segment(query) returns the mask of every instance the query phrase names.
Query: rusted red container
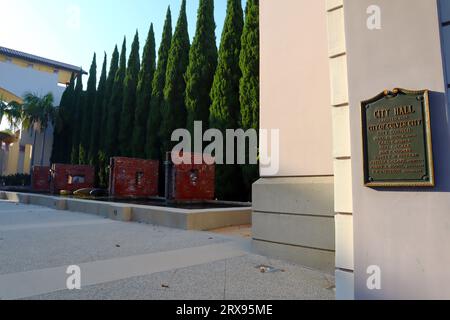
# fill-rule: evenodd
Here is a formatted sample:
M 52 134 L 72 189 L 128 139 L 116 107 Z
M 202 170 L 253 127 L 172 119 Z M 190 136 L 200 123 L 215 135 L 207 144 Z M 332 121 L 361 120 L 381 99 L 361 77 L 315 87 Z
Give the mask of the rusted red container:
M 166 170 L 166 193 L 168 200 L 177 201 L 199 201 L 214 200 L 215 194 L 215 166 L 210 159 L 210 157 L 206 164 L 201 154 L 186 154 L 186 158 L 190 157 L 191 161 L 188 163 L 176 164 L 172 161 L 171 154 L 167 153 Z M 195 158 L 200 159 L 196 164 Z
M 48 166 L 33 166 L 32 171 L 31 181 L 32 185 L 32 190 L 36 192 L 50 192 L 50 182 L 51 178 L 50 173 L 50 167 Z
M 159 170 L 159 161 L 128 158 L 120 157 L 116 157 L 110 159 L 110 175 L 109 190 L 110 196 L 117 197 L 135 197 L 142 198 L 158 196 Z
M 89 188 L 94 188 L 95 178 L 95 169 L 93 166 L 83 165 L 75 165 L 57 164 L 53 164 L 51 172 L 51 178 L 50 189 L 53 194 L 59 194 L 63 190 L 73 192 L 80 189 Z

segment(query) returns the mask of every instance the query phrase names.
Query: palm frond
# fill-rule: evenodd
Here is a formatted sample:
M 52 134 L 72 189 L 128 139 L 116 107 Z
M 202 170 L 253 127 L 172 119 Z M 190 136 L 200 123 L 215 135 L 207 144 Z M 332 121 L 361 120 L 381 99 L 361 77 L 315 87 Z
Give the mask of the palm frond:
M 49 122 L 54 123 L 56 111 L 54 104 L 54 99 L 53 94 L 49 93 L 42 97 L 35 94 L 30 93 L 26 93 L 23 98 L 24 98 L 23 109 L 23 125 L 25 129 L 29 129 L 32 127 L 36 128 L 40 131 L 47 129 Z

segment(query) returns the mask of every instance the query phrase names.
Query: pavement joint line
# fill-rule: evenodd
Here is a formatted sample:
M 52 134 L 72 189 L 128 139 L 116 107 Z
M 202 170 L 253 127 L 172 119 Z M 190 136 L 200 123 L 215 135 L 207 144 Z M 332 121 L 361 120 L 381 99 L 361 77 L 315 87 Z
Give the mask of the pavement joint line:
M 116 223 L 116 221 L 103 219 L 96 219 L 94 220 L 83 220 L 73 221 L 57 222 L 53 222 L 34 224 L 16 224 L 4 226 L 0 226 L 0 231 L 4 232 L 13 231 L 17 231 L 37 229 L 55 228 L 72 227 L 98 225 Z
M 97 261 L 80 264 L 82 289 L 84 287 L 106 283 L 142 276 L 200 265 L 246 255 L 248 252 L 243 249 L 239 243 L 228 242 L 224 243 L 155 253 Z M 9 274 L 0 275 L 0 300 L 7 300 L 22 299 L 68 289 L 66 283 L 70 275 L 66 274 L 68 266 L 59 267 Z
M 23 209 L 5 210 L 0 210 L 0 214 L 15 213 L 25 213 L 44 212 L 51 212 L 55 211 L 56 213 L 56 210 L 53 210 L 44 208 L 40 209 L 36 208 L 23 208 Z

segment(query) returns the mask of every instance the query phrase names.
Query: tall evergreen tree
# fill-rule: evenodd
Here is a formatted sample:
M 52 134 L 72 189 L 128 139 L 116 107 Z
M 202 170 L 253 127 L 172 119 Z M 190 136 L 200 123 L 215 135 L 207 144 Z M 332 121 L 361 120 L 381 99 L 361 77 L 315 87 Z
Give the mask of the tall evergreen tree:
M 108 114 L 106 140 L 105 144 L 106 158 L 112 157 L 118 155 L 118 143 L 119 125 L 121 113 L 121 109 L 123 104 L 124 82 L 126 71 L 126 39 L 124 39 L 120 56 L 119 67 L 115 75 L 113 87 L 108 108 Z
M 164 99 L 162 109 L 162 121 L 160 133 L 162 142 L 162 154 L 170 150 L 174 144 L 171 140 L 173 131 L 180 128 L 185 128 L 186 124 L 186 115 L 185 96 L 186 84 L 184 76 L 189 62 L 189 56 L 190 42 L 188 32 L 188 26 L 186 14 L 186 0 L 183 0 L 177 24 L 172 41 L 169 53 L 166 75 L 166 81 L 164 91 Z
M 216 25 L 214 19 L 214 0 L 200 0 L 197 22 L 196 33 L 190 50 L 189 59 L 189 64 L 186 75 L 186 96 L 187 118 L 187 128 L 193 137 L 194 121 L 202 121 L 205 130 L 209 123 L 209 109 L 211 105 L 210 94 L 217 64 L 217 52 L 215 32 Z
M 53 146 L 52 150 L 51 163 L 66 163 L 70 162 L 71 143 L 72 137 L 71 130 L 73 113 L 72 110 L 75 81 L 75 76 L 72 74 L 70 82 L 63 94 L 59 106 L 55 124 Z
M 101 131 L 101 124 L 103 104 L 105 94 L 106 80 L 107 56 L 105 52 L 102 68 L 101 74 L 97 90 L 94 107 L 92 113 L 91 132 L 89 148 L 89 154 L 88 158 L 91 165 L 98 166 L 98 156 L 100 139 Z
M 132 153 L 131 140 L 133 134 L 133 130 L 136 107 L 136 91 L 138 82 L 138 78 L 140 70 L 139 43 L 139 38 L 137 30 L 132 45 L 130 55 L 128 62 L 128 66 L 124 83 L 124 95 L 119 128 L 119 152 L 122 156 L 131 157 Z
M 156 65 L 155 38 L 153 27 L 153 24 L 151 24 L 146 43 L 144 47 L 141 70 L 140 69 L 137 90 L 137 99 L 132 141 L 132 155 L 137 158 L 145 158 L 145 148 L 147 128 L 147 121 L 149 114 L 152 90 L 152 83 L 154 76 Z
M 172 38 L 172 23 L 170 6 L 167 11 L 160 47 L 158 53 L 158 60 L 157 67 L 152 84 L 152 90 L 149 115 L 147 121 L 146 147 L 145 148 L 147 159 L 161 160 L 161 145 L 159 136 L 159 132 L 161 123 L 161 115 L 163 98 L 163 94 L 166 78 L 166 72 L 168 59 Z
M 105 86 L 105 92 L 103 100 L 102 109 L 102 114 L 100 126 L 101 130 L 100 135 L 98 159 L 99 163 L 98 176 L 98 183 L 101 188 L 106 188 L 108 184 L 108 169 L 109 161 L 108 157 L 106 153 L 107 131 L 108 121 L 108 115 L 110 110 L 110 106 L 109 104 L 111 99 L 115 76 L 119 67 L 119 54 L 117 44 L 114 49 L 110 63 L 110 67 L 107 78 Z
M 74 91 L 73 102 L 73 110 L 74 118 L 73 116 L 72 139 L 72 147 L 70 160 L 71 164 L 79 164 L 79 151 L 80 139 L 81 123 L 82 109 L 84 105 L 84 96 L 82 78 L 81 73 L 77 78 L 76 86 Z
M 57 109 L 55 116 L 55 121 L 54 125 L 53 138 L 52 151 L 50 159 L 50 163 L 61 163 L 62 153 L 62 138 L 61 138 L 63 130 L 64 123 L 61 117 L 62 117 L 61 111 L 61 107 L 60 105 Z
M 102 117 L 100 126 L 102 131 L 100 135 L 100 149 L 103 153 L 105 151 L 106 139 L 107 136 L 106 131 L 108 119 L 109 108 L 109 104 L 111 99 L 115 76 L 119 67 L 119 52 L 116 44 L 112 56 L 110 63 L 109 70 L 105 86 L 105 91 L 102 108 Z
M 96 95 L 97 77 L 97 72 L 96 55 L 94 52 L 92 63 L 90 68 L 85 101 L 82 111 L 81 121 L 81 125 L 79 159 L 79 164 L 88 164 L 88 157 L 89 147 L 91 139 L 91 133 L 92 117 L 95 106 Z
M 223 30 L 219 52 L 218 64 L 213 83 L 211 94 L 212 104 L 210 110 L 210 127 L 221 130 L 225 134 L 226 129 L 237 129 L 240 121 L 239 83 L 241 76 L 241 71 L 239 65 L 239 58 L 241 47 L 241 40 L 243 25 L 243 14 L 241 0 L 228 0 L 226 17 Z M 221 199 L 228 200 L 238 200 L 242 199 L 242 174 L 240 168 L 236 165 L 218 165 L 216 168 L 216 196 Z
M 259 130 L 259 0 L 247 0 L 244 28 L 242 38 L 242 48 L 240 56 L 240 66 L 242 73 L 242 77 L 240 81 L 240 95 L 242 126 L 245 130 L 252 129 Z M 258 165 L 251 165 L 249 164 L 242 167 L 244 180 L 247 189 L 247 193 L 251 195 L 251 185 L 258 179 L 259 173 L 259 169 Z

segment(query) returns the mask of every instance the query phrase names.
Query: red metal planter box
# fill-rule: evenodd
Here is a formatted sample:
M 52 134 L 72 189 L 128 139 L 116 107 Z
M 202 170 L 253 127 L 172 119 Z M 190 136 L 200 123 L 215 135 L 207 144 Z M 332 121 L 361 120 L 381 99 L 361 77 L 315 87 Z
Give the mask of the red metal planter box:
M 196 157 L 201 157 L 201 155 L 191 154 L 191 164 L 175 164 L 169 160 L 166 167 L 166 179 L 168 184 L 166 192 L 168 193 L 168 199 L 176 201 L 197 201 L 214 200 L 215 192 L 215 164 L 211 165 L 204 162 L 201 164 L 195 164 L 194 159 Z M 167 158 L 170 159 L 170 153 Z
M 94 188 L 95 174 L 95 169 L 93 166 L 81 165 L 73 165 L 57 164 L 53 164 L 51 172 L 51 177 L 52 177 L 50 185 L 51 192 L 55 194 L 59 194 L 63 190 L 73 192 L 80 189 L 89 188 Z
M 33 166 L 32 171 L 32 190 L 36 192 L 49 192 L 50 190 L 50 167 L 48 166 Z
M 148 160 L 128 158 L 118 157 L 110 159 L 110 177 L 109 190 L 110 196 L 117 197 L 153 197 L 158 196 L 159 170 L 159 161 Z

